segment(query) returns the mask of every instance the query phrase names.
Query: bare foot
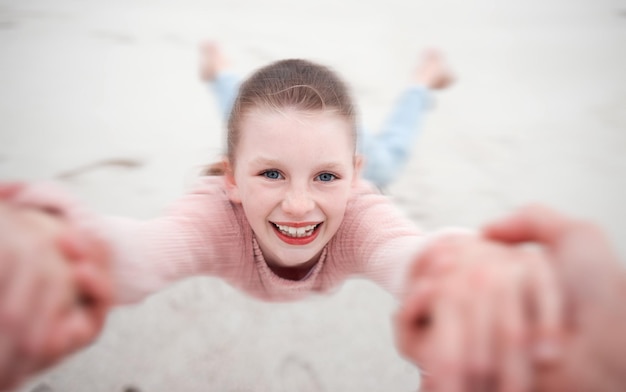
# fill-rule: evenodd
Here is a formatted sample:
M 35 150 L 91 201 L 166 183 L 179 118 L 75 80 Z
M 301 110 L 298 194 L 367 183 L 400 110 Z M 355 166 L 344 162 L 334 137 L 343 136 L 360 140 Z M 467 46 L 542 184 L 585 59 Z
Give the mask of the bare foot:
M 214 41 L 205 41 L 200 44 L 199 51 L 199 76 L 204 81 L 213 81 L 219 73 L 232 67 L 230 60 L 225 54 L 219 45 Z
M 434 49 L 429 49 L 423 52 L 421 61 L 417 66 L 412 77 L 412 81 L 433 90 L 445 89 L 454 82 L 454 76 L 451 70 L 445 61 L 442 54 L 438 51 Z

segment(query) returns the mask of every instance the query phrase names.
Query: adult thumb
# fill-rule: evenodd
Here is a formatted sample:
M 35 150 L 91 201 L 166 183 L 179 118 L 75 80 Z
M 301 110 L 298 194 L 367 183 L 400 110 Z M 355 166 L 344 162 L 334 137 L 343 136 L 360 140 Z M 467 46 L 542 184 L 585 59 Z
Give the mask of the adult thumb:
M 573 221 L 560 213 L 550 208 L 540 205 L 530 205 L 519 210 L 508 216 L 492 222 L 484 226 L 482 231 L 484 236 L 493 240 L 510 243 L 537 242 L 549 247 L 554 246 L 567 235 L 572 226 Z

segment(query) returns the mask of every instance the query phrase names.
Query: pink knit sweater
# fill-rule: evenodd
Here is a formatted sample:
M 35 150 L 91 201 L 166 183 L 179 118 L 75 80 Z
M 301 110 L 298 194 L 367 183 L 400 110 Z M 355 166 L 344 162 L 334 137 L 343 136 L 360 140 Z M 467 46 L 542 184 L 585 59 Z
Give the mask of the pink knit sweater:
M 385 196 L 381 195 L 366 181 L 360 182 L 350 198 L 343 221 L 338 231 L 325 248 L 318 262 L 304 279 L 296 281 L 280 278 L 267 265 L 241 206 L 230 202 L 225 191 L 222 177 L 202 177 L 195 189 L 175 202 L 165 215 L 154 220 L 140 221 L 115 217 L 103 217 L 86 211 L 75 202 L 54 192 L 29 189 L 20 196 L 24 203 L 55 205 L 80 224 L 96 230 L 106 241 L 112 251 L 114 276 L 118 303 L 136 302 L 178 280 L 197 275 L 209 275 L 223 278 L 231 284 L 256 297 L 266 300 L 292 300 L 301 298 L 312 292 L 327 292 L 337 287 L 349 277 L 363 277 L 372 280 L 394 295 L 400 295 L 403 288 L 405 271 L 427 241 L 436 235 L 424 235 Z

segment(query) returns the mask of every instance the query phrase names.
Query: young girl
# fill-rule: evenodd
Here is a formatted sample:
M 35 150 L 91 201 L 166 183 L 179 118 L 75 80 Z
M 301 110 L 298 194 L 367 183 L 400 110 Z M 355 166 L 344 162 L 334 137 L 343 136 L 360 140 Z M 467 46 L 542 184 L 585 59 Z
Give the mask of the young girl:
M 203 177 L 196 188 L 176 202 L 163 217 L 144 222 L 121 218 L 103 217 L 87 211 L 74 201 L 60 193 L 35 185 L 21 189 L 4 198 L 14 205 L 51 210 L 74 231 L 97 238 L 106 251 L 112 278 L 103 273 L 98 283 L 102 286 L 111 280 L 116 303 L 135 302 L 175 281 L 200 274 L 218 276 L 257 298 L 274 301 L 296 300 L 314 292 L 327 292 L 338 287 L 347 277 L 359 276 L 371 279 L 397 297 L 414 287 L 425 276 L 455 276 L 454 281 L 471 280 L 484 274 L 501 277 L 497 285 L 491 279 L 482 279 L 493 291 L 482 289 L 480 294 L 512 291 L 516 300 L 506 302 L 507 307 L 524 308 L 529 300 L 540 315 L 549 313 L 543 295 L 554 290 L 555 285 L 545 278 L 546 265 L 539 263 L 508 262 L 476 263 L 469 269 L 452 263 L 442 266 L 423 266 L 418 255 L 425 249 L 435 250 L 439 235 L 424 234 L 370 184 L 359 179 L 361 159 L 356 153 L 356 112 L 344 83 L 328 68 L 303 60 L 284 60 L 262 67 L 243 83 L 235 100 L 228 123 L 227 154 L 223 164 L 224 175 Z M 480 325 L 498 326 L 499 313 L 493 311 Z M 539 316 L 537 323 L 552 333 L 559 323 L 544 324 Z M 98 303 L 98 291 L 91 290 L 87 305 Z M 481 315 L 481 302 L 475 302 L 470 315 Z M 473 297 L 472 285 L 467 285 L 464 295 L 469 302 Z M 407 275 L 408 267 L 416 267 L 423 272 Z M 498 342 L 505 347 L 508 343 L 506 337 Z
M 439 52 L 431 49 L 424 52 L 420 61 L 411 76 L 409 85 L 398 98 L 381 131 L 375 134 L 361 126 L 357 126 L 358 140 L 357 150 L 365 158 L 362 171 L 362 177 L 382 188 L 390 184 L 397 176 L 407 162 L 419 132 L 422 119 L 431 105 L 433 91 L 445 89 L 451 85 L 454 79 L 452 73 Z M 230 60 L 216 42 L 208 41 L 200 45 L 200 79 L 209 83 L 225 122 L 228 121 L 237 92 L 241 83 L 239 76 L 233 71 Z

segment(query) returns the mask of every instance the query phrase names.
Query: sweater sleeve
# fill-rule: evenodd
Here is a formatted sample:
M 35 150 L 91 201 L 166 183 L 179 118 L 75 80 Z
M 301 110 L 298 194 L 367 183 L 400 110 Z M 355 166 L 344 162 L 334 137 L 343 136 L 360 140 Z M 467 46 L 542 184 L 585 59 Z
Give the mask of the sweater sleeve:
M 200 189 L 183 197 L 174 204 L 164 216 L 150 221 L 141 222 L 120 218 L 106 218 L 106 232 L 105 236 L 112 246 L 113 269 L 119 303 L 135 302 L 154 292 L 159 290 L 174 282 L 188 277 L 200 275 L 210 275 L 234 279 L 239 275 L 236 271 L 242 269 L 245 250 L 248 246 L 243 240 L 241 218 L 225 196 L 219 194 L 219 190 Z
M 145 221 L 99 215 L 85 208 L 83 204 L 57 187 L 36 184 L 26 188 L 15 198 L 18 203 L 60 211 L 75 226 L 82 230 L 87 230 L 102 241 L 109 252 L 117 304 L 124 304 L 136 302 L 180 279 L 201 274 L 229 277 L 237 276 L 237 270 L 241 269 L 243 254 L 246 250 L 243 216 L 229 201 L 221 185 L 220 177 L 202 179 L 194 190 L 174 203 L 161 218 Z
M 360 192 L 349 203 L 343 223 L 333 244 L 333 265 L 338 274 L 345 276 L 356 275 L 371 280 L 398 298 L 402 295 L 406 283 L 408 268 L 415 262 L 419 262 L 419 254 L 436 240 L 444 236 L 468 233 L 463 229 L 446 229 L 430 233 L 424 233 L 386 196 L 371 192 Z

